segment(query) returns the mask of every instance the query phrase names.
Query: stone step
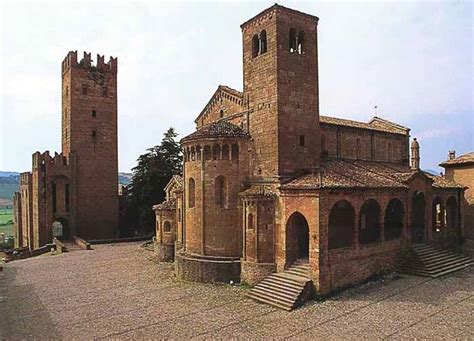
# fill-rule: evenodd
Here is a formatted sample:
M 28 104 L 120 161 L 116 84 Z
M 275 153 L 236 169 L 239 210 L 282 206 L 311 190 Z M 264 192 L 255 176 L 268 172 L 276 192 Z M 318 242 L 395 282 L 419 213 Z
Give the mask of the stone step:
M 252 292 L 260 293 L 261 295 L 276 298 L 280 298 L 284 301 L 288 301 L 288 302 L 292 303 L 298 298 L 299 294 L 300 293 L 293 294 L 289 294 L 291 293 L 278 290 L 280 291 L 277 291 L 272 288 L 270 290 L 266 287 L 258 285 L 254 288 L 253 288 Z
M 265 303 L 290 311 L 293 307 L 293 303 L 288 301 L 277 298 L 276 298 L 269 296 L 261 295 L 260 293 L 254 292 L 253 290 L 247 294 L 247 296 L 252 298 L 263 303 Z
M 280 273 L 275 273 L 270 275 L 271 277 L 278 278 L 289 283 L 292 283 L 298 285 L 304 284 L 308 279 L 309 278 L 304 277 L 304 276 L 292 274 L 284 272 L 278 272 Z
M 309 264 L 306 262 L 301 262 L 294 264 L 283 272 L 270 274 L 259 283 L 249 292 L 246 295 L 251 298 L 260 302 L 266 303 L 279 308 L 290 311 L 297 305 L 304 303 L 302 299 L 310 296 L 311 285 L 308 285 L 309 280 Z
M 434 278 L 440 277 L 450 273 L 465 269 L 466 268 L 473 264 L 465 264 L 463 265 L 447 267 L 443 269 L 441 269 L 437 272 L 431 272 L 425 271 L 418 269 L 408 268 L 410 269 L 403 268 L 405 269 L 397 269 L 397 271 L 407 274 Z
M 430 267 L 417 266 L 405 265 L 400 266 L 400 268 L 409 269 L 415 269 L 413 270 L 419 269 L 420 271 L 424 271 L 430 273 L 435 273 L 449 268 L 450 267 L 456 267 L 462 265 L 468 265 L 472 264 L 472 260 L 466 259 L 468 260 L 464 260 L 452 261 L 447 263 L 437 264 Z
M 308 278 L 309 272 L 307 270 L 295 269 L 291 268 L 289 269 L 284 272 L 291 274 L 298 275 L 296 276 L 301 276 L 307 278 Z
M 431 268 L 429 267 L 434 267 L 445 264 L 458 261 L 471 261 L 470 259 L 462 256 L 451 256 L 449 257 L 445 257 L 429 261 L 421 260 L 417 262 L 405 262 L 404 264 L 411 266 L 417 266 Z
M 274 283 L 275 283 L 286 286 L 292 287 L 296 289 L 300 289 L 302 287 L 302 283 L 300 282 L 289 281 L 284 278 L 283 278 L 276 276 L 270 276 L 266 278 L 265 277 L 264 281 L 268 281 Z
M 414 246 L 408 254 L 397 263 L 397 271 L 404 273 L 430 277 L 438 277 L 465 268 L 473 263 L 471 259 L 448 250 L 437 249 L 429 245 L 418 245 L 420 244 Z
M 255 288 L 259 287 L 260 288 L 264 288 L 267 290 L 273 290 L 279 292 L 290 294 L 294 296 L 295 295 L 299 295 L 299 292 L 300 294 L 302 288 L 296 288 L 287 286 L 277 283 L 262 281 Z

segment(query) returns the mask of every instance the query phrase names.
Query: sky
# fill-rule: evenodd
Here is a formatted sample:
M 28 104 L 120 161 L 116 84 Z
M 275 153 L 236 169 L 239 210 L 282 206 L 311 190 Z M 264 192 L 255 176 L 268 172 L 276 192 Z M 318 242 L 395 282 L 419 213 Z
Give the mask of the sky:
M 38 150 L 60 151 L 61 101 L 61 63 L 69 50 L 92 52 L 93 60 L 97 54 L 118 57 L 119 170 L 127 172 L 136 165 L 136 160 L 147 148 L 159 144 L 168 127 L 173 126 L 182 137 L 194 131 L 194 121 L 220 83 L 242 91 L 242 48 L 240 24 L 271 5 L 275 1 L 241 2 L 88 2 L 74 3 L 1 1 L 0 80 L 0 171 L 31 171 L 31 154 Z M 474 150 L 474 67 L 473 3 L 469 1 L 420 2 L 410 1 L 388 2 L 280 1 L 279 4 L 318 16 L 320 88 L 320 114 L 325 115 L 367 121 L 374 117 L 375 105 L 379 116 L 411 128 L 411 136 L 419 139 L 421 147 L 421 166 L 425 169 L 442 170 L 436 165 L 447 158 L 448 150 L 454 149 L 458 155 Z

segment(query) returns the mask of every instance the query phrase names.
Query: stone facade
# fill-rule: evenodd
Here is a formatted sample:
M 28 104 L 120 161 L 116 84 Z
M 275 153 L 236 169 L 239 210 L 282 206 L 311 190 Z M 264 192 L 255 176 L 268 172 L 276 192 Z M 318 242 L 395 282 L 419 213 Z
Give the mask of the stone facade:
M 456 158 L 455 151 L 449 151 L 448 160 L 439 165 L 445 168 L 445 177 L 460 184 L 464 185 L 466 189 L 464 198 L 460 197 L 463 203 L 463 215 L 462 219 L 464 222 L 465 237 L 473 241 L 474 241 L 474 152 L 462 155 Z
M 62 64 L 62 153 L 52 155 L 47 151 L 43 153 L 35 152 L 32 158 L 32 171 L 20 174 L 20 190 L 15 196 L 15 223 L 16 247 L 27 247 L 36 249 L 52 241 L 54 232 L 60 239 L 71 239 L 76 235 L 86 239 L 114 238 L 118 224 L 118 191 L 117 122 L 117 59 L 112 58 L 105 64 L 103 56 L 97 56 L 97 65 L 92 65 L 90 54 L 85 53 L 81 61 L 77 62 L 77 52 L 69 52 Z
M 243 93 L 220 85 L 195 121 L 197 130 L 182 140 L 184 163 L 182 205 L 183 222 L 177 235 L 176 272 L 183 278 L 204 281 L 227 281 L 236 279 L 233 266 L 239 264 L 239 280 L 253 285 L 272 272 L 286 270 L 295 260 L 308 259 L 310 276 L 318 293 L 325 294 L 335 289 L 356 284 L 370 277 L 393 269 L 399 253 L 415 243 L 438 243 L 445 245 L 458 242 L 463 233 L 462 207 L 463 187 L 451 179 L 433 175 L 419 170 L 420 146 L 416 139 L 410 145 L 409 129 L 376 116 L 367 123 L 319 115 L 317 17 L 275 5 L 241 25 L 243 45 Z M 162 236 L 157 232 L 157 244 Z

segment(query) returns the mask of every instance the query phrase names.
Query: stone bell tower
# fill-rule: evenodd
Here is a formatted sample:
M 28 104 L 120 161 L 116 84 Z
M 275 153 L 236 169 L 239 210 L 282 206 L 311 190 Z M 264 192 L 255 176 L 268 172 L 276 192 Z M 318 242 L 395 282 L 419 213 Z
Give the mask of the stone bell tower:
M 243 38 L 244 99 L 250 112 L 249 131 L 254 141 L 255 155 L 254 176 L 270 179 L 278 179 L 289 175 L 298 170 L 318 167 L 320 156 L 318 67 L 317 34 L 318 18 L 314 16 L 280 6 L 274 5 L 241 25 Z

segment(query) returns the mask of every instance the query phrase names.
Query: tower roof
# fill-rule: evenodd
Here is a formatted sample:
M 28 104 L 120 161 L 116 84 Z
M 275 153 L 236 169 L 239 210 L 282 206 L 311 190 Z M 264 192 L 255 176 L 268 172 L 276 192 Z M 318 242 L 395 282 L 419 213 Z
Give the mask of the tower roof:
M 319 18 L 315 16 L 286 7 L 279 5 L 276 2 L 275 4 L 267 8 L 259 13 L 253 17 L 244 22 L 241 26 L 242 29 L 249 23 L 253 21 L 257 18 L 264 15 L 273 10 L 280 10 L 308 17 L 308 18 L 317 22 L 318 22 Z
M 181 140 L 182 142 L 192 140 L 202 139 L 209 138 L 219 138 L 223 137 L 232 138 L 250 138 L 250 135 L 239 127 L 227 121 L 222 120 L 204 126 L 199 129 L 193 133 L 185 137 Z

